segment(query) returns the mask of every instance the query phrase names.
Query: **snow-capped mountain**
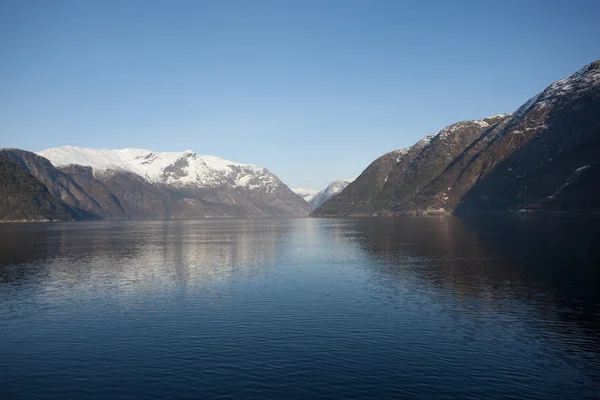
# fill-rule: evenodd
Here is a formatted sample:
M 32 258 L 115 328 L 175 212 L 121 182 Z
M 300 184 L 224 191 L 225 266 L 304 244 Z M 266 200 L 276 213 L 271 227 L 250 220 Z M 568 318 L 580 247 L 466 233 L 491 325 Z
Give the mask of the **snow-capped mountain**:
M 37 154 L 17 149 L 0 149 L 0 161 L 5 166 L 0 182 L 1 189 L 0 219 L 37 220 L 97 218 L 184 218 L 224 216 L 256 217 L 263 216 L 305 216 L 312 208 L 303 197 L 316 208 L 312 216 L 367 216 L 378 215 L 500 212 L 569 211 L 600 213 L 600 91 L 600 59 L 552 84 L 526 102 L 512 114 L 499 114 L 486 118 L 452 124 L 406 148 L 384 154 L 372 163 L 354 180 L 334 181 L 320 193 L 296 188 L 297 195 L 265 168 L 196 154 L 192 151 L 177 153 L 163 153 L 137 149 L 111 150 L 86 149 L 68 146 L 45 150 Z
M 223 216 L 257 217 L 264 216 L 306 216 L 311 207 L 267 169 L 256 165 L 237 163 L 212 156 L 202 156 L 190 150 L 178 153 L 172 152 L 156 152 L 140 149 L 106 150 L 64 146 L 42 151 L 36 154 L 16 149 L 8 149 L 3 152 L 8 158 L 24 167 L 49 188 L 54 196 L 71 207 L 77 215 L 101 218 L 177 218 Z
M 498 114 L 481 120 L 463 121 L 447 126 L 436 134 L 427 137 L 399 154 L 389 153 L 382 156 L 369 165 L 358 178 L 341 193 L 314 211 L 313 216 L 428 214 L 450 213 L 463 214 L 490 212 L 568 211 L 573 210 L 599 212 L 598 194 L 600 186 L 600 110 L 600 60 L 591 63 L 573 74 L 555 82 L 527 101 L 512 114 Z
M 212 156 L 202 156 L 190 150 L 182 152 L 154 152 L 150 150 L 138 149 L 107 150 L 103 149 L 93 149 L 70 146 L 65 146 L 44 150 L 38 153 L 49 160 L 58 168 L 72 164 L 92 167 L 96 173 L 101 172 L 125 170 L 140 176 L 149 182 L 156 184 L 163 184 L 176 187 L 217 187 L 225 185 L 253 190 L 260 189 L 272 191 L 283 183 L 265 168 L 249 164 L 237 163 Z
M 302 197 L 306 202 L 310 202 L 320 191 L 316 189 L 300 188 L 292 188 L 291 190 L 295 193 Z
M 347 187 L 355 178 L 351 178 L 347 179 L 342 179 L 336 180 L 332 182 L 324 189 L 320 191 L 316 194 L 308 201 L 311 206 L 315 209 L 328 200 L 339 193 Z

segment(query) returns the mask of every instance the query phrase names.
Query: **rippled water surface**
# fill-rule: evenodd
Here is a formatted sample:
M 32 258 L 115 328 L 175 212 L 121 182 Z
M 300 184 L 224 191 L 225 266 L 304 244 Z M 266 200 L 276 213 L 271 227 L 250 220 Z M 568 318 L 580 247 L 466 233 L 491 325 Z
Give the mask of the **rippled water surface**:
M 600 394 L 600 249 L 600 220 L 571 218 L 494 218 L 465 220 L 443 217 L 420 218 L 159 221 L 0 225 L 0 398 L 256 398 L 309 399 L 328 398 L 593 399 Z

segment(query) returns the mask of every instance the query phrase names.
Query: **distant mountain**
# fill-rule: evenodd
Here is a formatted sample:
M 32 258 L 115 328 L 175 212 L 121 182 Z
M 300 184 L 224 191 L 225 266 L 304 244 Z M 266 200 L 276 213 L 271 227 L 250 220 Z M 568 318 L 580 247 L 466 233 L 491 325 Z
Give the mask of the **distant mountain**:
M 292 189 L 294 192 L 304 198 L 304 200 L 308 202 L 313 210 L 329 199 L 342 191 L 353 179 L 340 179 L 332 182 L 324 189 L 320 190 L 299 188 Z
M 67 146 L 42 151 L 38 154 L 16 149 L 2 149 L 0 153 L 23 167 L 45 185 L 53 196 L 72 209 L 80 219 L 93 218 L 121 219 L 132 218 L 143 218 L 244 217 L 279 216 L 307 216 L 310 210 L 310 206 L 265 168 L 247 164 L 240 164 L 210 156 L 200 156 L 190 151 L 179 153 L 161 153 L 137 149 L 115 150 L 97 150 Z
M 48 159 L 58 168 L 72 164 L 91 167 L 95 172 L 107 172 L 116 173 L 122 170 L 138 175 L 150 183 L 182 188 L 213 187 L 228 186 L 234 188 L 242 188 L 248 190 L 262 189 L 271 191 L 282 185 L 282 182 L 265 168 L 249 164 L 241 164 L 211 156 L 201 156 L 190 150 L 182 152 L 155 152 L 148 150 L 137 149 L 107 150 L 92 149 L 69 146 L 41 150 L 38 154 Z
M 306 216 L 311 208 L 266 168 L 248 164 L 237 163 L 211 156 L 202 156 L 190 150 L 182 152 L 156 152 L 140 149 L 102 150 L 65 146 L 45 150 L 39 153 L 69 175 L 89 192 L 92 185 L 102 184 L 119 202 L 126 215 L 133 218 L 177 218 L 203 216 L 236 216 L 243 217 L 278 216 Z M 87 172 L 72 165 L 90 168 Z
M 302 197 L 306 202 L 310 202 L 319 192 L 320 191 L 316 189 L 298 188 L 292 188 L 291 190 L 295 193 Z
M 325 202 L 345 189 L 354 179 L 344 179 L 336 180 L 332 182 L 324 189 L 318 192 L 308 201 L 312 208 L 315 209 Z
M 69 209 L 62 203 L 51 195 L 47 187 L 20 165 L 1 155 L 0 156 L 0 221 L 15 221 L 22 222 L 74 220 L 74 218 Z
M 485 212 L 573 211 L 600 212 L 600 178 L 598 162 L 600 158 L 600 61 L 595 61 L 570 76 L 554 83 L 509 115 L 498 115 L 481 120 L 460 122 L 449 126 L 408 148 L 389 153 L 376 160 L 351 184 L 341 193 L 325 203 L 313 212 L 314 216 L 420 214 L 450 213 L 465 214 Z

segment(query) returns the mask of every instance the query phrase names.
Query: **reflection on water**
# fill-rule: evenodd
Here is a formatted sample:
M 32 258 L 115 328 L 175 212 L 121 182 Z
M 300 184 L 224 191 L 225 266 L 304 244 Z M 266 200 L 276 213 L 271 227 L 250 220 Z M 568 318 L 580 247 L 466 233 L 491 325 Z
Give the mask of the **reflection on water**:
M 153 283 L 180 285 L 187 285 L 195 281 L 220 279 L 232 274 L 249 274 L 256 273 L 273 258 L 277 246 L 290 228 L 271 224 L 266 220 L 248 221 L 220 220 L 218 224 L 204 223 L 200 221 L 179 221 L 170 224 L 155 221 L 133 222 L 116 222 L 39 225 L 12 225 L 10 229 L 0 230 L 0 249 L 3 264 L 9 264 L 11 273 L 2 273 L 0 278 L 7 282 L 11 280 L 26 279 L 35 280 L 38 274 L 46 285 L 51 280 L 71 279 L 77 284 L 88 284 L 95 279 L 111 279 L 116 282 Z M 23 268 L 22 265 L 35 265 L 35 268 Z
M 593 322 L 600 296 L 598 285 L 600 281 L 600 252 L 597 246 L 597 240 L 600 236 L 600 218 L 595 222 L 577 219 L 504 217 L 466 220 L 444 217 L 428 218 L 382 219 L 358 220 L 358 229 L 347 235 L 373 258 L 390 265 L 400 265 L 415 272 L 433 286 L 458 296 L 468 296 L 484 302 L 494 302 L 508 297 L 542 304 L 551 301 L 567 301 L 556 309 L 560 310 L 564 307 L 581 310 L 570 316 L 585 314 L 584 321 Z M 386 270 L 393 274 L 395 269 Z
M 590 374 L 596 380 L 600 379 L 598 360 L 600 347 L 600 251 L 597 246 L 600 235 L 600 219 L 499 217 L 464 219 L 449 217 L 430 217 L 424 218 L 370 219 L 357 220 L 357 229 L 346 236 L 377 261 L 378 278 L 395 284 L 408 279 L 418 279 L 444 301 L 450 297 L 455 301 L 446 304 L 448 313 L 481 320 L 500 319 L 505 326 L 521 329 L 524 322 L 532 327 L 531 335 L 539 335 L 541 329 L 567 346 L 563 355 L 574 363 L 589 362 Z M 523 315 L 535 313 L 535 319 L 523 321 Z
M 418 218 L 199 220 L 0 225 L 0 393 L 4 398 L 37 396 L 63 398 L 145 397 L 326 398 L 412 397 L 417 398 L 595 398 L 600 388 L 600 273 L 600 252 L 596 246 L 600 220 L 572 218 L 477 218 L 426 217 Z

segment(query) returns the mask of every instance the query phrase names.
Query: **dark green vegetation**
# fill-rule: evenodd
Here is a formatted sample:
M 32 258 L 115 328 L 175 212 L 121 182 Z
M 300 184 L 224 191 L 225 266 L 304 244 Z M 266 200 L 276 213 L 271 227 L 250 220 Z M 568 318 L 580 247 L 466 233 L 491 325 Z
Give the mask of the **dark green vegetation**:
M 346 189 L 313 212 L 314 216 L 422 214 L 450 213 L 463 214 L 477 213 L 563 211 L 600 212 L 600 179 L 598 162 L 600 158 L 600 61 L 596 61 L 570 76 L 554 83 L 510 115 L 500 115 L 477 121 L 466 121 L 448 126 L 433 137 L 428 137 L 409 148 L 387 154 L 376 160 L 352 183 Z

